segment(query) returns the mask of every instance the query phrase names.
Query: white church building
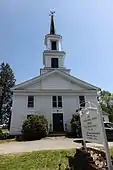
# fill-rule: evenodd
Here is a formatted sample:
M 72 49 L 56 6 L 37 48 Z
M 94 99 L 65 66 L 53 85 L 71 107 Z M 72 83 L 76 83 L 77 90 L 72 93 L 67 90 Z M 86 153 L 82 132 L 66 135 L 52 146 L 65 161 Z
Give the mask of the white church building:
M 99 88 L 86 82 L 75 77 L 70 74 L 70 69 L 66 68 L 64 63 L 66 54 L 62 49 L 62 36 L 55 33 L 54 18 L 53 13 L 51 13 L 50 33 L 46 35 L 44 43 L 46 48 L 43 53 L 43 63 L 44 67 L 40 69 L 40 75 L 33 78 L 29 80 L 17 85 L 12 88 L 13 94 L 13 100 L 12 113 L 10 131 L 10 135 L 16 135 L 21 134 L 22 126 L 24 120 L 30 115 L 44 115 L 48 121 L 48 125 L 49 131 L 54 132 L 65 132 L 65 130 L 69 129 L 69 123 L 71 119 L 73 114 L 76 114 L 76 110 L 83 106 L 85 106 L 85 102 L 88 101 L 92 102 L 97 105 L 97 92 Z

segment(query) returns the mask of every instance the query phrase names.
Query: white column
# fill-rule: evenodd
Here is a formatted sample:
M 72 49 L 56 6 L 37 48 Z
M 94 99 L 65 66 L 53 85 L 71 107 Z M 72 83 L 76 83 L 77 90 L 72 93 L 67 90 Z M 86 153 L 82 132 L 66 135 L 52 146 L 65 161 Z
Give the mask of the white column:
M 60 52 L 61 50 L 61 41 L 60 39 L 58 43 L 59 49 Z

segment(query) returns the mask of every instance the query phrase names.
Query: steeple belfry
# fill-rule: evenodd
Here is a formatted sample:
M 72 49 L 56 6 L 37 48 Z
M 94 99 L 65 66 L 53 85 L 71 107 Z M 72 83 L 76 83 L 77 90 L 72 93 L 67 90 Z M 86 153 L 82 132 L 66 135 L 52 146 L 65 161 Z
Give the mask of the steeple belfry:
M 51 36 L 53 34 L 55 34 L 55 30 L 54 19 L 54 15 L 55 11 L 50 11 L 51 21 L 50 28 L 50 32 Z
M 70 73 L 70 69 L 65 68 L 64 64 L 65 56 L 66 55 L 65 51 L 62 51 L 62 36 L 58 34 L 56 34 L 55 29 L 54 19 L 54 15 L 55 11 L 50 11 L 50 18 L 51 16 L 50 23 L 50 30 L 49 35 L 48 33 L 45 37 L 44 45 L 45 43 L 45 48 L 46 48 L 43 53 L 43 62 L 44 68 L 40 69 L 40 73 L 41 75 L 47 73 L 49 71 L 55 70 L 59 70 L 65 72 L 69 74 Z

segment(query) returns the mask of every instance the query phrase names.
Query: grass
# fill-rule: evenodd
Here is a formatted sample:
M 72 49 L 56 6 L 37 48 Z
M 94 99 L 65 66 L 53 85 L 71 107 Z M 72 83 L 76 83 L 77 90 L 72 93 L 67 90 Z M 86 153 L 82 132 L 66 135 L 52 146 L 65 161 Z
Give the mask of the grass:
M 75 149 L 70 149 L 72 150 L 60 150 L 54 151 L 56 150 L 50 151 L 36 151 L 28 153 L 22 153 L 10 155 L 0 155 L 0 170 L 58 170 L 59 168 L 59 166 L 57 165 L 61 164 L 61 170 L 65 170 L 68 164 L 68 158 L 65 157 L 68 156 L 73 156 L 75 152 Z M 110 151 L 110 154 L 113 155 L 113 147 Z
M 110 149 L 110 154 L 113 158 L 113 147 L 111 148 Z
M 61 162 L 61 170 L 64 170 L 68 164 L 68 158 L 66 158 L 66 156 L 73 155 L 75 153 L 75 149 L 71 149 L 73 150 L 66 150 L 48 151 L 36 151 L 29 153 L 20 154 L 8 155 L 0 156 L 0 170 L 58 170 L 59 165 Z
M 8 139 L 0 140 L 0 144 L 10 142 L 15 142 L 17 140 L 14 138 L 12 139 Z

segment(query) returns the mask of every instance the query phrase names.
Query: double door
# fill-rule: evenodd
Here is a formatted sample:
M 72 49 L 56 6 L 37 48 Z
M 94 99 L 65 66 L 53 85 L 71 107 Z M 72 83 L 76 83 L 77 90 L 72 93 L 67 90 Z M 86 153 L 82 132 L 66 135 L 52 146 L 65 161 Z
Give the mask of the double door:
M 53 132 L 63 132 L 64 131 L 63 118 L 63 113 L 53 113 Z

